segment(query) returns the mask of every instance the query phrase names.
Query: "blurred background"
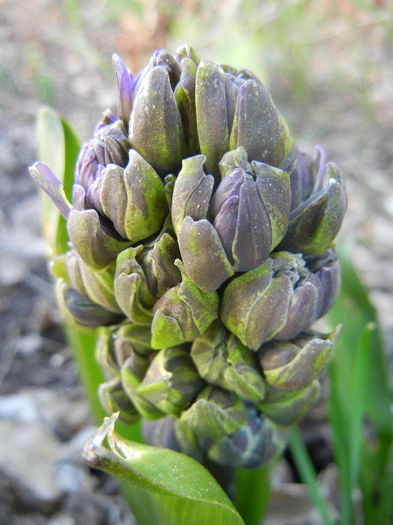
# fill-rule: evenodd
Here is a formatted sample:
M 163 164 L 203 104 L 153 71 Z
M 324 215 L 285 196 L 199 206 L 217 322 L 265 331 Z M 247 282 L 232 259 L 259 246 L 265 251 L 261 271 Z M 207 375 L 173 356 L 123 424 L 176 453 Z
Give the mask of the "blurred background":
M 0 233 L 0 524 L 108 525 L 133 523 L 118 495 L 115 483 L 104 475 L 90 472 L 79 460 L 79 446 L 91 432 L 93 424 L 78 379 L 78 374 L 64 339 L 45 263 L 45 246 L 40 233 L 40 203 L 37 191 L 25 170 L 36 160 L 35 120 L 41 106 L 50 105 L 70 122 L 82 142 L 89 138 L 104 109 L 117 107 L 117 89 L 111 63 L 112 52 L 116 50 L 134 73 L 142 67 L 153 50 L 164 47 L 174 51 L 182 42 L 193 45 L 200 57 L 253 70 L 267 86 L 301 148 L 312 154 L 314 145 L 321 143 L 346 176 L 349 207 L 339 240 L 353 244 L 354 265 L 369 288 L 381 322 L 385 338 L 391 379 L 393 373 L 393 8 L 390 0 L 187 0 L 183 1 L 141 0 L 32 0 L 28 2 L 0 0 Z M 319 524 L 306 493 L 284 460 L 275 473 L 273 497 L 266 525 Z M 303 436 L 313 453 L 324 491 L 334 500 L 337 486 L 324 407 L 321 402 L 302 425 Z

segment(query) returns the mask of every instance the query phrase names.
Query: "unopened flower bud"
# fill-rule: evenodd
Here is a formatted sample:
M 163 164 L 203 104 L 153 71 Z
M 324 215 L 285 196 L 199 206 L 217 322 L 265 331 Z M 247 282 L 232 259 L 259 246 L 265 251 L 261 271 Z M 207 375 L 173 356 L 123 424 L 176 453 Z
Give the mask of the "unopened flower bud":
M 246 422 L 248 418 L 248 409 L 238 396 L 234 394 L 217 387 L 207 386 L 202 391 L 191 406 L 181 414 L 180 420 L 184 423 L 187 424 L 196 435 L 208 440 L 216 440 L 234 432 L 242 427 Z
M 274 386 L 277 390 L 294 391 L 300 390 L 311 384 L 319 375 L 329 358 L 333 350 L 335 340 L 337 337 L 340 329 L 339 328 L 330 334 L 325 335 L 314 333 L 302 334 L 294 339 L 289 341 L 272 341 L 262 346 L 258 353 L 259 361 L 262 367 L 265 379 L 268 384 Z
M 309 167 L 302 166 L 298 177 L 307 181 L 302 182 L 303 187 L 300 196 L 301 202 L 292 210 L 287 232 L 280 245 L 280 249 L 299 252 L 305 255 L 319 254 L 327 250 L 331 245 L 341 226 L 347 203 L 344 181 L 338 169 L 334 163 L 326 163 L 323 148 L 317 148 L 316 155 Z M 308 194 L 310 177 L 313 185 L 311 193 Z
M 153 309 L 153 317 L 151 329 L 152 335 L 151 346 L 155 349 L 166 348 L 172 346 L 176 346 L 184 342 L 191 341 L 197 336 L 202 334 L 218 316 L 218 295 L 214 292 L 203 292 L 191 281 L 185 272 L 182 264 L 178 259 L 175 263 L 179 268 L 182 274 L 182 280 L 181 284 L 168 290 L 156 303 Z
M 142 381 L 136 388 L 137 395 L 145 399 L 164 412 L 170 415 L 179 415 L 184 408 L 194 399 L 204 384 L 190 358 L 188 350 L 180 346 L 161 350 L 156 354 L 149 367 Z
M 270 252 L 280 241 L 285 233 L 289 219 L 290 203 L 290 188 L 288 175 L 281 170 L 259 162 L 248 163 L 245 158 L 245 151 L 233 152 L 228 161 L 222 161 L 219 168 L 223 170 L 224 177 L 213 193 L 214 181 L 212 175 L 206 175 L 203 168 L 204 160 L 203 156 L 186 159 L 175 183 L 172 204 L 172 212 L 175 230 L 178 236 L 180 250 L 187 273 L 197 286 L 206 291 L 214 291 L 227 279 L 237 271 L 243 272 L 256 268 L 267 258 Z M 233 165 L 238 157 L 240 166 Z
M 231 281 L 224 291 L 220 316 L 224 324 L 233 333 L 247 346 L 253 350 L 257 350 L 262 344 L 274 338 L 279 339 L 292 339 L 312 325 L 323 312 L 326 297 L 331 297 L 329 285 L 336 291 L 337 287 L 334 281 L 338 276 L 337 272 L 330 273 L 331 282 L 326 281 L 324 287 L 320 279 L 321 269 L 315 274 L 308 270 L 302 257 L 288 252 L 276 252 L 264 264 L 252 271 L 243 274 Z
M 319 382 L 316 380 L 303 389 L 292 392 L 287 392 L 283 390 L 278 390 L 270 387 L 264 400 L 257 405 L 259 410 L 267 417 L 278 425 L 287 426 L 294 424 L 302 418 L 310 408 L 317 398 L 320 390 Z

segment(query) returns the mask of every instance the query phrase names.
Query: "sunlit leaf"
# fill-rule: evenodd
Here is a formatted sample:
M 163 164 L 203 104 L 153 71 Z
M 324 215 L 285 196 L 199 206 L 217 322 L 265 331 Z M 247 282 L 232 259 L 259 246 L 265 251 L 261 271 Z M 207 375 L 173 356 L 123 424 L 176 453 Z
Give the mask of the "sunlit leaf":
M 392 519 L 393 483 L 392 447 L 393 443 L 393 423 L 390 409 L 391 399 L 383 341 L 375 309 L 369 298 L 367 290 L 359 278 L 353 266 L 348 248 L 339 251 L 343 269 L 342 288 L 340 296 L 328 316 L 333 325 L 343 321 L 343 329 L 336 345 L 336 349 L 329 368 L 330 385 L 329 408 L 329 417 L 333 432 L 335 457 L 339 468 L 342 500 L 342 524 L 353 523 L 354 515 L 352 500 L 354 490 L 360 486 L 362 492 L 363 508 L 366 524 L 388 522 Z
M 122 439 L 113 431 L 117 413 L 110 418 L 107 418 L 104 423 L 86 444 L 83 453 L 86 460 L 91 466 L 101 469 L 127 482 L 128 486 L 127 494 L 129 503 L 139 525 L 149 525 L 156 523 L 162 525 L 199 525 L 203 524 L 226 525 L 244 525 L 243 521 L 228 497 L 208 471 L 196 461 L 189 457 L 171 450 L 140 444 Z M 103 443 L 107 440 L 107 446 Z

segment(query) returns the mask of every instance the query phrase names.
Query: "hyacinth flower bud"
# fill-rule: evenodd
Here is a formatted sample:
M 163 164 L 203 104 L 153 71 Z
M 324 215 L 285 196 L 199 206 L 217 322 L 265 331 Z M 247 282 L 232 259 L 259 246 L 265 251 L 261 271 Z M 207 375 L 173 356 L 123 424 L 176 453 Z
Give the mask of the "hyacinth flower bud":
M 245 150 L 240 150 L 232 153 L 228 160 L 222 159 L 220 167 L 225 175 L 213 193 L 214 181 L 213 176 L 205 174 L 203 166 L 205 160 L 202 155 L 183 160 L 183 167 L 176 180 L 173 193 L 172 206 L 173 225 L 178 237 L 180 250 L 187 274 L 198 287 L 205 291 L 214 291 L 227 279 L 237 271 L 244 272 L 258 267 L 268 256 L 270 252 L 280 241 L 285 233 L 289 218 L 290 206 L 290 191 L 289 176 L 283 171 L 259 162 L 247 163 Z M 234 165 L 238 158 L 240 166 Z
M 149 358 L 145 355 L 139 354 L 126 334 L 122 333 L 122 329 L 108 328 L 102 327 L 98 333 L 95 355 L 105 374 L 107 381 L 100 386 L 99 395 L 103 407 L 110 415 L 114 410 L 120 412 L 120 419 L 125 423 L 134 421 L 138 419 L 139 413 L 131 399 L 131 394 L 143 379 L 150 364 Z M 122 327 L 128 330 L 126 325 Z
M 115 72 L 118 88 L 118 94 L 119 100 L 118 105 L 119 116 L 122 121 L 127 131 L 132 106 L 133 84 L 133 76 L 120 57 L 115 52 L 112 57 L 112 62 Z
M 281 165 L 280 167 L 290 175 L 291 193 L 291 210 L 295 209 L 306 200 L 307 197 L 311 194 L 314 184 L 313 175 L 310 169 L 310 164 L 312 160 L 311 156 L 303 152 L 300 152 L 298 148 L 294 146 L 289 154 Z
M 286 122 L 275 106 L 270 95 L 260 81 L 250 72 L 243 70 L 237 70 L 228 66 L 220 66 L 212 62 L 202 61 L 198 66 L 196 79 L 195 98 L 198 134 L 200 150 L 206 157 L 206 164 L 208 172 L 218 176 L 218 165 L 221 158 L 228 150 L 243 146 L 249 154 L 249 159 L 263 162 L 279 168 L 293 147 L 293 141 L 290 136 Z
M 239 429 L 221 438 L 214 440 L 198 437 L 183 421 L 170 416 L 154 421 L 143 421 L 143 434 L 145 439 L 149 444 L 172 449 L 186 454 L 203 463 L 208 460 L 223 466 L 233 468 L 258 468 L 270 461 L 275 455 L 283 449 L 286 443 L 286 431 L 278 428 L 275 424 L 257 413 L 254 409 L 249 409 L 249 416 L 245 424 Z
M 253 350 L 258 350 L 261 345 L 273 338 L 280 339 L 292 339 L 312 325 L 322 315 L 324 302 L 330 302 L 331 293 L 330 286 L 336 291 L 337 287 L 336 281 L 339 277 L 339 271 L 328 271 L 331 282 L 326 279 L 323 285 L 320 278 L 321 272 L 313 273 L 306 266 L 301 256 L 285 252 L 276 252 L 263 265 L 232 280 L 225 289 L 221 304 L 220 317 L 226 327 L 239 338 L 241 342 Z
M 319 304 L 317 317 L 320 317 L 330 310 L 334 303 L 338 295 L 341 284 L 341 267 L 333 248 L 331 248 L 322 254 L 306 257 L 304 258 L 308 269 L 317 276 L 322 286 L 323 292 L 320 296 L 321 300 Z
M 325 153 L 322 148 L 317 147 L 315 157 L 307 164 L 303 163 L 300 168 L 292 177 L 296 182 L 293 186 L 300 195 L 300 203 L 292 210 L 287 232 L 279 247 L 280 249 L 298 252 L 308 255 L 320 254 L 329 248 L 340 229 L 347 204 L 344 180 L 337 167 L 334 163 L 326 163 Z M 312 188 L 309 194 L 310 185 L 310 178 L 312 182 Z
M 67 229 L 73 247 L 85 264 L 96 271 L 105 268 L 113 262 L 118 254 L 130 245 L 130 241 L 115 237 L 110 229 L 103 225 L 96 210 L 90 209 L 81 211 L 74 208 L 69 215 L 67 223 Z
M 101 165 L 116 164 L 123 167 L 127 164 L 129 145 L 125 128 L 123 122 L 118 119 L 115 123 L 109 124 L 98 129 L 95 133 L 95 138 L 91 141 L 91 146 L 95 154 L 97 160 Z
M 101 327 L 98 333 L 95 355 L 97 360 L 100 364 L 107 378 L 120 377 L 124 368 L 130 373 L 130 380 L 134 387 L 141 382 L 149 366 L 150 361 L 146 352 L 141 351 L 140 340 L 136 340 L 133 333 L 130 334 L 130 325 L 126 324 L 119 327 Z
M 197 287 L 188 277 L 181 262 L 178 259 L 174 264 L 180 269 L 182 276 L 182 280 L 181 284 L 168 290 L 155 304 L 153 310 L 153 318 L 151 328 L 152 337 L 151 342 L 152 349 L 159 349 L 178 345 L 184 342 L 191 341 L 197 336 L 202 334 L 218 316 L 218 295 L 214 292 L 204 292 Z
M 72 208 L 72 206 L 65 194 L 63 185 L 48 166 L 42 162 L 36 162 L 29 168 L 29 172 L 32 178 L 51 199 L 65 219 L 67 219 Z
M 247 407 L 237 395 L 220 388 L 211 386 L 206 386 L 200 393 L 190 408 L 182 412 L 180 417 L 180 421 L 187 425 L 196 435 L 203 439 L 210 440 L 217 440 L 242 428 L 248 419 L 249 415 Z
M 129 398 L 124 390 L 120 380 L 115 378 L 107 382 L 101 384 L 98 389 L 98 395 L 102 406 L 108 414 L 112 414 L 115 412 L 119 412 L 120 420 L 126 424 L 131 424 L 137 421 L 140 417 L 140 415 Z
M 265 383 L 254 353 L 240 343 L 238 339 L 228 333 L 219 321 L 215 321 L 204 334 L 196 338 L 192 344 L 191 355 L 201 377 L 209 383 L 226 389 L 233 392 L 243 399 L 254 401 L 259 401 L 263 399 L 265 394 Z
M 113 280 L 115 268 L 113 264 L 99 271 L 92 271 L 80 258 L 73 249 L 65 254 L 57 257 L 52 261 L 51 268 L 52 274 L 57 278 L 62 279 L 75 289 L 82 295 L 90 299 L 104 308 L 112 312 L 121 314 L 121 310 L 118 305 L 114 297 Z
M 161 65 L 153 67 L 138 79 L 138 85 L 129 123 L 129 139 L 132 147 L 150 164 L 159 171 L 167 173 L 177 168 L 180 164 L 186 149 L 183 127 L 180 113 L 171 84 L 170 76 L 166 68 Z
M 205 447 L 199 443 L 197 437 L 187 425 L 182 423 L 180 419 L 172 416 L 167 416 L 157 420 L 148 420 L 144 419 L 142 423 L 142 430 L 145 441 L 151 445 L 161 447 L 168 448 L 186 454 L 199 462 L 203 463 L 206 453 Z
M 99 179 L 105 166 L 111 163 L 117 164 L 123 168 L 127 165 L 129 145 L 126 130 L 122 121 L 117 119 L 108 111 L 104 114 L 103 120 L 96 125 L 93 139 L 83 144 L 77 159 L 75 170 L 74 182 L 84 188 L 86 195 L 87 207 L 91 207 L 90 202 L 90 189 L 95 181 Z
M 204 382 L 199 376 L 191 359 L 187 348 L 179 346 L 160 350 L 153 359 L 142 381 L 136 388 L 136 393 L 138 398 L 142 398 L 167 414 L 178 416 L 185 407 L 189 405 L 199 392 L 203 386 Z M 141 413 L 148 418 L 150 415 Z
M 169 233 L 165 232 L 150 244 L 146 245 L 141 258 L 141 265 L 144 270 L 148 286 L 155 298 L 160 298 L 166 291 L 180 283 L 181 279 L 181 274 L 179 269 L 173 262 L 180 257 L 180 253 L 177 243 Z
M 187 151 L 188 155 L 193 155 L 199 152 L 200 149 L 197 131 L 197 122 L 195 96 L 195 91 L 197 68 L 199 61 L 195 62 L 195 58 L 187 54 L 183 57 L 179 55 L 181 72 L 179 81 L 174 91 L 176 102 L 182 118 L 185 141 L 187 145 Z
M 289 426 L 298 422 L 305 415 L 316 400 L 319 394 L 320 388 L 319 382 L 316 380 L 308 386 L 298 391 L 291 392 L 275 389 L 271 387 L 267 389 L 267 394 L 264 400 L 256 405 L 262 414 L 278 425 L 283 426 Z
M 334 344 L 340 330 L 340 327 L 330 334 L 324 335 L 325 334 L 311 333 L 303 334 L 289 341 L 272 341 L 262 346 L 258 353 L 259 361 L 263 370 L 263 374 L 267 384 L 273 386 L 276 390 L 293 391 L 298 391 L 310 385 L 318 376 L 330 357 L 334 348 Z
M 272 166 L 279 167 L 293 148 L 293 140 L 290 135 L 286 121 L 275 106 L 271 96 L 261 82 L 255 79 L 249 79 L 240 86 L 237 96 L 235 113 L 230 138 L 229 149 L 234 149 L 240 146 L 244 147 L 248 154 L 248 159 L 266 163 Z
M 222 68 L 213 62 L 206 62 L 202 61 L 198 66 L 195 95 L 198 136 L 201 153 L 206 156 L 206 167 L 209 173 L 216 174 L 219 162 L 224 153 L 229 149 L 230 122 L 228 120 L 226 94 L 226 85 L 225 74 Z
M 284 448 L 286 443 L 281 431 L 265 418 L 258 416 L 256 412 L 252 413 L 243 427 L 229 435 L 222 438 L 214 442 L 210 447 L 207 454 L 210 460 L 221 465 L 236 468 L 258 468 L 270 461 L 274 456 Z
M 132 347 L 139 355 L 148 356 L 151 354 L 152 350 L 150 343 L 151 335 L 150 330 L 150 326 L 141 324 L 125 322 L 118 326 L 115 335 L 115 346 L 118 352 L 125 353 L 120 349 L 124 346 L 127 348 Z
M 143 420 L 142 427 L 143 436 L 146 442 L 151 445 L 171 449 L 180 452 L 182 451 L 175 435 L 174 424 L 177 419 L 169 415 L 158 420 Z
M 68 322 L 72 324 L 76 323 L 85 327 L 94 328 L 101 326 L 109 325 L 117 323 L 122 320 L 122 316 L 113 312 L 107 310 L 81 294 L 61 279 L 57 279 L 56 284 L 56 296 L 59 307 L 63 316 Z
M 145 275 L 142 268 L 137 260 L 140 256 L 143 250 L 143 246 L 139 246 L 125 250 L 118 255 L 116 265 L 116 271 L 114 279 L 114 291 L 116 300 L 122 311 L 133 323 L 149 325 L 152 317 L 151 309 L 155 301 L 154 297 L 148 287 Z

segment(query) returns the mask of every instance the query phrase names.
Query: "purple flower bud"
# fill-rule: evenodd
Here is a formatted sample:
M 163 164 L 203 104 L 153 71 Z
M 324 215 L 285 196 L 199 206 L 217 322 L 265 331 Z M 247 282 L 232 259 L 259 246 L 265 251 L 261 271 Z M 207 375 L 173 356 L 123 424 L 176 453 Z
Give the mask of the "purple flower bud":
M 119 98 L 119 116 L 128 131 L 128 124 L 132 107 L 133 83 L 133 79 L 132 75 L 119 56 L 115 52 L 112 58 L 113 68 L 114 66 L 118 86 Z

